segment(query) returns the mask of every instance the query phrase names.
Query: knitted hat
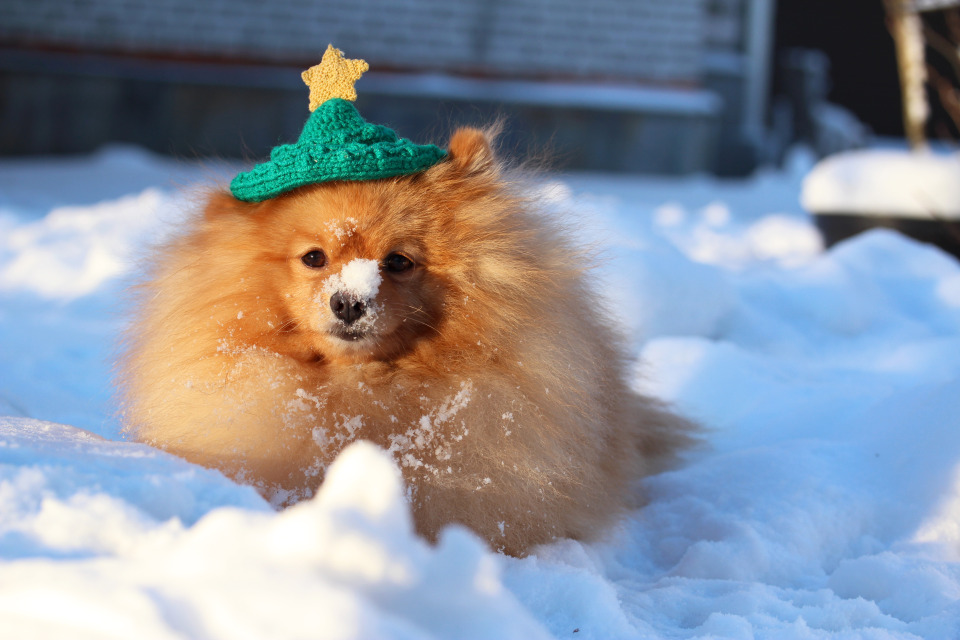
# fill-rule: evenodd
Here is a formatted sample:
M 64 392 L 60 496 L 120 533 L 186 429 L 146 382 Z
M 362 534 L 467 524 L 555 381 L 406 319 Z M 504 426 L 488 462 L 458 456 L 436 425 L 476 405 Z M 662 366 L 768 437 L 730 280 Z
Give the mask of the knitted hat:
M 231 193 L 239 200 L 253 202 L 266 200 L 301 186 L 337 180 L 367 180 L 418 173 L 434 165 L 446 155 L 446 151 L 434 145 L 417 145 L 406 139 L 399 138 L 393 130 L 384 126 L 367 123 L 351 103 L 356 97 L 353 84 L 368 67 L 365 61 L 344 59 L 341 51 L 329 45 L 321 63 L 303 72 L 302 78 L 310 88 L 310 115 L 296 143 L 280 145 L 272 150 L 269 161 L 254 166 L 251 171 L 238 174 L 231 182 Z

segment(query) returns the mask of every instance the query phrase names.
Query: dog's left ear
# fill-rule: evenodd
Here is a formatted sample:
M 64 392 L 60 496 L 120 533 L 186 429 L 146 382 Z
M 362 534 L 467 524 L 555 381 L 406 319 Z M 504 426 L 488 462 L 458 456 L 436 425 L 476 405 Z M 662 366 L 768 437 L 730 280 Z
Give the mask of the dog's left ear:
M 475 128 L 464 127 L 456 130 L 450 139 L 448 151 L 450 159 L 455 167 L 468 174 L 498 174 L 498 165 L 490 143 L 494 134 Z

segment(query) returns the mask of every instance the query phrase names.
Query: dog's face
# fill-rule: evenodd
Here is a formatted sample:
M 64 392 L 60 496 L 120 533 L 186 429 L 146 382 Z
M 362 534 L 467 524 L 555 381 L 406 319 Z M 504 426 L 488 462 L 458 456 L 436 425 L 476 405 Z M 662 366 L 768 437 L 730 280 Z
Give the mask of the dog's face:
M 486 136 L 477 130 L 460 130 L 451 140 L 449 158 L 420 175 L 360 182 L 334 182 L 308 186 L 262 203 L 246 204 L 225 195 L 212 198 L 206 213 L 211 249 L 227 257 L 229 271 L 236 273 L 251 308 L 242 313 L 251 322 L 256 307 L 263 316 L 264 332 L 279 337 L 268 346 L 301 359 L 359 363 L 394 358 L 412 349 L 418 342 L 435 336 L 463 304 L 464 291 L 475 285 L 478 269 L 470 266 L 488 253 L 476 247 L 476 238 L 492 234 L 474 232 L 477 215 L 467 211 L 494 189 L 493 159 Z
M 325 360 L 358 362 L 395 357 L 436 330 L 445 293 L 442 275 L 430 251 L 429 238 L 434 232 L 437 212 L 415 195 L 409 178 L 391 182 L 341 183 L 315 186 L 275 201 L 269 216 L 277 237 L 276 248 L 282 251 L 285 272 L 281 303 L 285 306 L 302 338 Z

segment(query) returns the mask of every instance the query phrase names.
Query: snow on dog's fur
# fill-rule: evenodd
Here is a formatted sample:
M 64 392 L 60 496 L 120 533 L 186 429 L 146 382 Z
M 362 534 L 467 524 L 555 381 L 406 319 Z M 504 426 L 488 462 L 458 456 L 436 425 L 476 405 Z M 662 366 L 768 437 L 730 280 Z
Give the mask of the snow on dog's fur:
M 421 174 L 390 179 L 312 185 L 261 203 L 243 203 L 224 193 L 215 193 L 189 229 L 158 252 L 150 280 L 143 285 L 121 373 L 127 429 L 134 437 L 253 485 L 277 507 L 312 496 L 337 453 L 352 440 L 368 440 L 391 452 L 404 472 L 418 530 L 431 539 L 450 522 L 466 525 L 509 554 L 518 554 L 557 537 L 591 538 L 637 501 L 636 480 L 665 466 L 690 439 L 690 424 L 628 388 L 624 353 L 601 297 L 585 275 L 588 259 L 505 178 L 483 131 L 462 128 L 451 139 L 448 158 Z

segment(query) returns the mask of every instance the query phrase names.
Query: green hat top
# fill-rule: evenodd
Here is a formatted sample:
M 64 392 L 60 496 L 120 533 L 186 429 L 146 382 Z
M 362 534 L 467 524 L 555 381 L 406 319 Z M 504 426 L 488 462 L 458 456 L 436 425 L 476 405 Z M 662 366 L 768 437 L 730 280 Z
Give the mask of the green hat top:
M 365 61 L 344 59 L 341 52 L 330 45 L 319 64 L 302 73 L 302 78 L 310 88 L 310 115 L 296 143 L 280 145 L 272 150 L 269 161 L 254 166 L 252 170 L 238 174 L 231 182 L 231 193 L 239 200 L 251 202 L 263 201 L 304 185 L 340 180 L 360 181 L 418 173 L 432 166 L 445 157 L 446 151 L 434 145 L 418 145 L 399 137 L 391 128 L 366 122 L 350 101 L 357 99 L 353 84 L 368 67 Z

